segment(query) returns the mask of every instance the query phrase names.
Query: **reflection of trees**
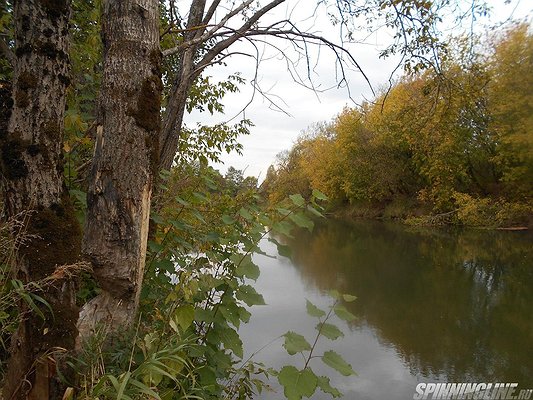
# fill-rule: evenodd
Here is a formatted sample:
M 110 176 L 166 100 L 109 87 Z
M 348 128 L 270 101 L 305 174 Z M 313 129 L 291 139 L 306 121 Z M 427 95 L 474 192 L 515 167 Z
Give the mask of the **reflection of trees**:
M 409 365 L 413 373 L 444 375 L 450 381 L 517 381 L 524 385 L 533 383 L 533 262 L 532 235 L 528 233 L 474 231 L 414 230 L 397 225 L 366 222 L 348 225 L 336 221 L 318 226 L 313 234 L 302 231 L 290 244 L 293 251 L 293 261 L 305 280 L 323 290 L 334 288 L 358 295 L 358 301 L 346 305 L 362 319 L 357 323 L 366 323 L 376 330 L 380 340 L 391 343 Z

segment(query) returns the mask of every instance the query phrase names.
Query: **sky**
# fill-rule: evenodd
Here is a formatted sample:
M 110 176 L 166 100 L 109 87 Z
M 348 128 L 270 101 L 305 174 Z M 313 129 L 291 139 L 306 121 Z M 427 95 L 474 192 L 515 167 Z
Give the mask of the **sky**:
M 236 153 L 224 154 L 222 158 L 223 164 L 213 165 L 223 173 L 231 166 L 245 171 L 245 175 L 258 177 L 260 182 L 265 177 L 268 166 L 274 163 L 277 154 L 290 148 L 300 134 L 315 123 L 330 121 L 346 107 L 352 107 L 366 99 L 372 99 L 372 90 L 360 72 L 353 68 L 346 72 L 347 85 L 338 86 L 338 70 L 333 53 L 325 49 L 311 48 L 310 54 L 312 61 L 310 76 L 316 91 L 304 87 L 292 78 L 285 61 L 269 45 L 260 47 L 263 58 L 256 72 L 254 59 L 238 55 L 228 58 L 227 65 L 212 67 L 205 72 L 216 80 L 223 80 L 229 75 L 238 72 L 246 81 L 239 93 L 227 95 L 223 100 L 225 107 L 225 115 L 213 115 L 195 112 L 185 117 L 185 123 L 193 127 L 197 122 L 212 124 L 244 116 L 254 123 L 250 135 L 242 136 L 239 141 L 243 146 L 242 156 Z M 391 32 L 383 31 L 369 35 L 365 33 L 363 43 L 346 46 L 359 64 L 375 90 L 385 86 L 398 63 L 398 58 L 379 59 L 379 47 L 383 48 L 390 40 Z M 270 21 L 282 20 L 287 15 L 302 28 L 325 37 L 337 43 L 341 42 L 339 31 L 329 23 L 325 8 L 315 10 L 315 0 L 289 0 L 287 5 L 279 8 L 265 17 Z M 527 15 L 530 22 L 533 8 L 531 0 L 514 1 L 511 5 L 505 5 L 503 0 L 492 0 L 488 2 L 495 8 L 489 20 L 476 22 L 479 28 L 510 17 L 523 18 Z M 266 39 L 271 43 L 281 48 L 295 60 L 296 55 L 285 42 Z M 251 83 L 257 72 L 257 81 L 261 88 L 276 105 L 272 105 L 268 99 L 253 90 Z M 250 45 L 240 44 L 232 50 L 244 53 L 255 52 Z M 308 70 L 305 62 L 299 62 L 294 71 L 305 77 Z M 459 0 L 467 5 L 469 1 Z M 310 81 L 305 79 L 309 86 Z

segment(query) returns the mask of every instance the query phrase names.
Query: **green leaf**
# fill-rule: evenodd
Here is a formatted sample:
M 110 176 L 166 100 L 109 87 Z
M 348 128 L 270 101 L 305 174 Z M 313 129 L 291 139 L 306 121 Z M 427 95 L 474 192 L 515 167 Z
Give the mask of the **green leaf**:
M 251 313 L 245 308 L 240 306 L 238 307 L 239 311 L 238 312 L 240 320 L 244 322 L 244 323 L 248 323 L 250 319 L 251 315 Z
M 209 323 L 213 322 L 214 318 L 213 317 L 213 313 L 210 309 L 206 310 L 202 308 L 196 308 L 195 311 L 195 320 L 201 322 L 205 322 Z
M 201 203 L 205 203 L 209 201 L 209 200 L 204 194 L 197 192 L 193 192 L 193 196 L 197 202 L 201 204 Z
M 322 218 L 324 218 L 324 216 L 321 212 L 311 205 L 308 205 L 307 208 L 307 210 L 316 216 Z
M 124 392 L 131 376 L 131 372 L 129 371 L 128 371 L 123 375 L 122 376 L 122 381 L 117 391 L 117 399 L 122 399 L 124 396 Z
M 240 324 L 240 319 L 238 306 L 233 302 L 226 304 L 221 304 L 219 307 L 220 312 L 221 312 L 225 319 L 231 323 L 231 324 L 237 328 L 239 328 Z
M 322 361 L 327 365 L 336 370 L 340 373 L 345 376 L 356 375 L 355 371 L 352 369 L 351 365 L 346 362 L 339 354 L 331 350 L 324 353 L 322 357 Z
M 308 300 L 306 300 L 306 307 L 307 313 L 311 316 L 320 318 L 326 315 L 326 313 L 322 310 L 317 307 Z
M 291 258 L 292 256 L 292 251 L 290 247 L 286 245 L 281 245 L 277 246 L 277 250 L 279 255 L 287 258 Z
M 152 213 L 150 217 L 153 222 L 159 225 L 164 224 L 165 222 L 164 218 L 160 216 L 160 215 L 156 213 Z
M 272 242 L 276 245 L 278 254 L 284 257 L 290 258 L 292 254 L 292 250 L 291 250 L 290 246 L 284 245 L 279 242 L 274 238 L 270 237 L 268 240 Z
M 342 396 L 342 394 L 339 390 L 335 388 L 330 385 L 330 380 L 328 377 L 324 376 L 319 376 L 318 379 L 317 385 L 324 393 L 329 394 L 334 398 L 338 398 Z
M 283 346 L 290 355 L 293 355 L 300 352 L 307 351 L 311 350 L 311 345 L 307 341 L 304 336 L 291 331 L 284 334 L 285 340 Z
M 151 252 L 156 253 L 157 253 L 163 250 L 163 246 L 160 244 L 156 242 L 152 241 L 148 241 L 148 247 Z
M 313 197 L 319 200 L 328 200 L 328 197 L 324 194 L 318 190 L 317 189 L 313 189 L 312 194 Z
M 354 321 L 356 318 L 356 316 L 347 310 L 344 306 L 340 305 L 339 305 L 334 308 L 334 310 L 335 314 L 340 318 L 348 322 Z
M 296 214 L 291 214 L 289 217 L 296 225 L 303 228 L 307 228 L 311 232 L 314 226 L 314 222 L 302 213 L 298 213 Z
M 194 306 L 190 305 L 184 305 L 177 308 L 174 313 L 174 318 L 175 320 L 184 331 L 191 326 L 194 320 L 195 310 Z
M 241 277 L 247 277 L 254 280 L 257 280 L 260 274 L 260 269 L 256 264 L 252 262 L 251 258 L 248 254 L 238 265 L 236 271 L 236 276 Z
M 176 267 L 174 263 L 171 260 L 165 259 L 161 260 L 159 260 L 154 263 L 155 268 L 156 268 L 160 271 L 165 271 L 170 273 L 174 273 L 176 271 Z
M 152 398 L 157 400 L 161 400 L 160 396 L 153 390 L 147 386 L 137 380 L 131 378 L 130 383 L 131 385 L 136 386 L 139 390 L 141 392 Z
M 243 358 L 243 345 L 241 340 L 238 334 L 234 329 L 230 328 L 225 328 L 220 331 L 219 334 L 221 342 L 224 344 L 225 348 L 233 351 L 238 357 Z
M 198 369 L 197 371 L 200 377 L 202 387 L 206 387 L 215 386 L 216 384 L 216 375 L 214 369 L 206 365 Z
M 289 196 L 290 200 L 294 203 L 293 204 L 299 207 L 303 207 L 305 204 L 305 200 L 302 196 L 301 194 L 294 194 Z
M 342 297 L 344 300 L 344 301 L 348 302 L 352 302 L 356 300 L 358 298 L 355 296 L 347 294 L 343 294 Z
M 241 300 L 249 306 L 258 305 L 264 305 L 266 304 L 262 295 L 258 293 L 252 286 L 248 285 L 242 285 L 237 289 L 236 294 L 237 299 Z
M 244 207 L 239 210 L 239 214 L 246 220 L 248 221 L 252 221 L 253 219 L 253 218 L 252 214 Z
M 280 234 L 284 235 L 288 237 L 292 237 L 291 232 L 294 226 L 287 221 L 281 221 L 279 222 L 275 223 L 272 228 L 273 231 Z
M 80 202 L 83 206 L 83 207 L 87 207 L 87 195 L 85 192 L 75 189 L 71 189 L 69 192 L 70 195 L 76 198 L 76 200 Z
M 220 239 L 220 235 L 216 232 L 209 232 L 206 236 L 205 234 L 204 240 L 207 242 L 218 242 Z
M 205 175 L 202 176 L 202 177 L 205 183 L 208 188 L 213 190 L 217 190 L 217 187 L 215 183 L 212 179 Z
M 324 324 L 319 323 L 318 325 L 317 323 L 316 329 L 320 331 L 321 335 L 323 335 L 329 339 L 334 340 L 335 340 L 340 337 L 344 337 L 344 333 L 336 326 L 332 324 L 328 323 L 322 323 Z
M 192 209 L 191 212 L 192 215 L 196 217 L 199 221 L 205 224 L 207 224 L 207 223 L 203 216 L 198 210 L 194 209 Z
M 176 323 L 173 319 L 170 319 L 169 324 L 173 331 L 177 333 L 179 333 L 178 325 Z
M 228 215 L 223 215 L 222 218 L 223 223 L 227 225 L 231 225 L 235 223 L 236 222 L 234 218 Z
M 300 400 L 303 396 L 308 397 L 312 396 L 316 389 L 318 381 L 318 379 L 311 369 L 307 368 L 301 371 L 293 366 L 284 366 L 278 374 L 278 381 L 284 388 L 285 397 L 289 400 Z
M 175 199 L 178 203 L 185 207 L 189 207 L 190 205 L 190 203 L 178 196 L 176 196 Z
M 288 209 L 281 207 L 277 207 L 276 210 L 280 215 L 285 216 L 286 216 L 292 213 L 292 211 Z

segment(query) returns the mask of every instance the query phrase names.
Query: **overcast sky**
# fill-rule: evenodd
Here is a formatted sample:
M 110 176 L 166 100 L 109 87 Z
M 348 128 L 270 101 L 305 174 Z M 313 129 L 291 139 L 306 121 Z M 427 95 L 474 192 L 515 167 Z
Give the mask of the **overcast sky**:
M 312 66 L 311 75 L 313 83 L 319 90 L 332 88 L 324 92 L 316 93 L 294 82 L 287 68 L 286 62 L 275 55 L 273 49 L 266 48 L 263 56 L 270 59 L 263 60 L 257 72 L 257 79 L 263 91 L 267 91 L 271 97 L 285 112 L 278 111 L 266 99 L 256 92 L 252 103 L 246 108 L 245 117 L 251 119 L 255 126 L 251 128 L 251 134 L 240 139 L 244 147 L 242 157 L 235 153 L 223 156 L 224 165 L 215 165 L 223 174 L 229 166 L 246 171 L 244 175 L 252 175 L 263 179 L 269 165 L 275 161 L 276 154 L 290 148 L 300 133 L 315 122 L 330 121 L 346 106 L 354 106 L 354 101 L 361 102 L 364 98 L 371 99 L 372 93 L 362 74 L 354 69 L 347 72 L 349 92 L 346 86 L 335 88 L 338 78 L 338 70 L 333 53 L 325 49 L 311 49 L 311 57 L 314 62 Z M 240 93 L 226 96 L 223 101 L 225 105 L 225 115 L 214 115 L 194 113 L 186 117 L 186 123 L 193 127 L 197 121 L 208 124 L 224 121 L 238 114 L 250 101 L 254 92 L 250 83 L 255 75 L 255 64 L 252 59 L 242 56 L 236 56 L 228 59 L 226 67 L 217 66 L 207 70 L 206 73 L 219 81 L 238 71 L 247 82 L 241 89 Z M 365 37 L 363 44 L 349 46 L 350 51 L 364 71 L 375 90 L 385 85 L 397 64 L 397 60 L 391 59 L 383 60 L 378 58 L 378 47 L 383 47 L 391 37 L 385 32 Z M 285 15 L 291 14 L 291 21 L 297 21 L 299 27 L 320 34 L 339 44 L 339 33 L 329 22 L 323 9 L 314 14 L 314 0 L 289 0 L 287 5 L 268 16 L 271 21 L 278 20 Z M 488 2 L 496 8 L 491 23 L 512 16 L 523 19 L 528 14 L 530 23 L 533 6 L 533 1 L 529 0 L 516 1 L 511 5 L 504 5 L 504 0 L 495 0 Z M 307 71 L 305 63 L 300 62 L 296 70 L 305 77 Z M 240 45 L 239 50 L 249 53 L 255 51 L 250 46 Z M 292 54 L 287 44 L 277 42 L 288 54 Z M 471 3 L 465 0 L 465 4 Z

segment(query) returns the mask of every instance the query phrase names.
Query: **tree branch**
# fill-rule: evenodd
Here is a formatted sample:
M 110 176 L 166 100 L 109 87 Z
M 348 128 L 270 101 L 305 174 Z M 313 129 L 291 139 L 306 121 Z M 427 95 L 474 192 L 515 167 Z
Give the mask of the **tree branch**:
M 163 57 L 176 54 L 185 49 L 205 41 L 217 31 L 224 26 L 227 21 L 252 3 L 252 0 L 247 0 L 238 7 L 226 15 L 219 24 L 215 25 L 213 29 L 208 32 L 208 34 L 198 37 L 193 40 L 186 41 L 179 46 L 163 51 Z M 227 39 L 228 43 L 222 50 L 226 49 L 230 45 L 242 37 L 245 32 L 249 29 L 265 14 L 280 4 L 287 0 L 275 0 L 258 11 L 238 29 L 235 32 L 234 36 Z M 215 48 L 219 45 L 217 44 Z

